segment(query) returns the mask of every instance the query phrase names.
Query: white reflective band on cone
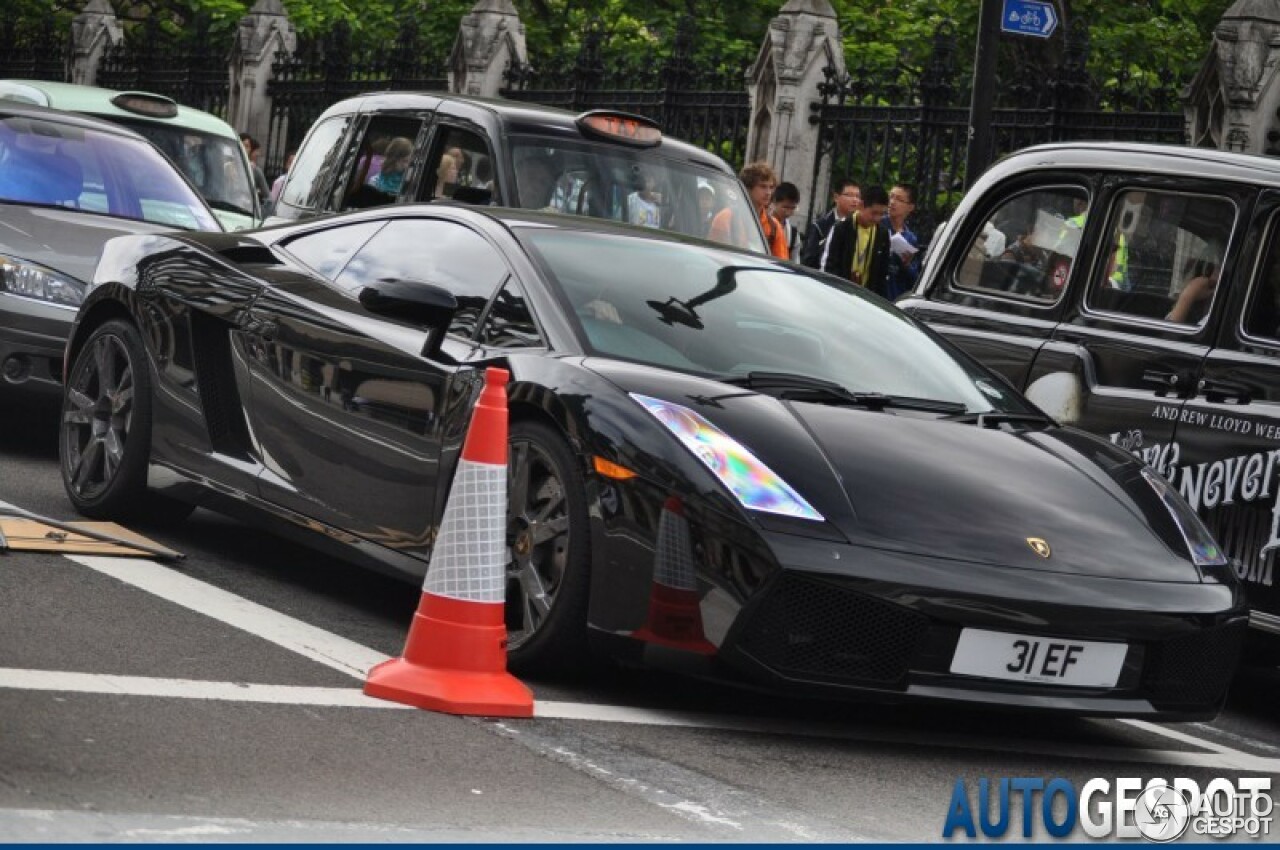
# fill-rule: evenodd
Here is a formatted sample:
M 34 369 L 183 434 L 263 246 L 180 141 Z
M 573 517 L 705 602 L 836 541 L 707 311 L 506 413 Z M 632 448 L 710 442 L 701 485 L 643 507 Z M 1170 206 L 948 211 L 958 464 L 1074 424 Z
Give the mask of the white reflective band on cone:
M 488 464 L 462 459 L 459 463 L 423 586 L 424 592 L 460 600 L 502 604 L 505 600 L 505 565 L 508 560 L 505 541 L 507 465 Z
M 682 514 L 664 507 L 660 516 L 655 562 L 654 581 L 672 589 L 693 591 L 697 589 L 689 523 Z

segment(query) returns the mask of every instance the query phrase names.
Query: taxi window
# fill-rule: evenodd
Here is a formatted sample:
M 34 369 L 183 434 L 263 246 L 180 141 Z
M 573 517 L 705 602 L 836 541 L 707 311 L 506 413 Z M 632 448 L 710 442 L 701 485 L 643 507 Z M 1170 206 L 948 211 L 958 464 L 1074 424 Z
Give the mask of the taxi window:
M 322 174 L 329 174 L 343 152 L 342 142 L 349 122 L 349 117 L 335 117 L 321 123 L 312 129 L 294 163 L 289 175 L 281 200 L 282 204 L 308 209 L 316 209 L 321 201 L 316 192 L 323 190 L 323 184 L 317 186 L 317 178 Z
M 517 136 L 512 139 L 512 158 L 515 168 L 516 196 L 519 207 L 637 224 L 708 239 L 711 219 L 722 210 L 729 209 L 739 226 L 728 228 L 728 241 L 738 247 L 764 254 L 769 254 L 755 214 L 737 177 L 657 154 L 653 149 Z
M 453 127 L 441 126 L 432 154 L 428 161 L 419 195 L 421 200 L 452 199 L 469 203 L 487 203 L 495 196 L 495 178 L 492 155 L 481 137 L 472 132 Z
M 337 285 L 354 294 L 371 281 L 389 279 L 418 280 L 444 287 L 458 299 L 459 308 L 449 328 L 449 333 L 469 338 L 473 336 L 481 312 L 509 271 L 498 251 L 477 233 L 456 223 L 433 219 L 400 219 L 391 221 L 360 249 L 337 278 Z
M 1259 267 L 1244 322 L 1244 331 L 1251 337 L 1267 341 L 1273 344 L 1280 344 L 1280 213 L 1272 218 L 1269 235 L 1269 243 L 1263 261 Z
M 954 282 L 958 288 L 985 291 L 1048 304 L 1056 302 L 1062 294 L 1079 247 L 1081 233 L 1088 208 L 1088 194 L 1080 186 L 1041 187 L 1016 194 L 1000 202 L 971 240 L 955 273 Z
M 1143 189 L 1121 192 L 1112 203 L 1101 255 L 1086 302 L 1089 308 L 1193 327 L 1201 326 L 1209 314 L 1235 216 L 1235 206 L 1229 199 L 1195 194 Z
M 391 116 L 375 116 L 367 125 L 350 173 L 342 191 L 343 195 L 339 208 L 343 210 L 358 209 L 394 203 L 401 194 L 414 152 L 415 143 L 424 123 L 422 119 Z

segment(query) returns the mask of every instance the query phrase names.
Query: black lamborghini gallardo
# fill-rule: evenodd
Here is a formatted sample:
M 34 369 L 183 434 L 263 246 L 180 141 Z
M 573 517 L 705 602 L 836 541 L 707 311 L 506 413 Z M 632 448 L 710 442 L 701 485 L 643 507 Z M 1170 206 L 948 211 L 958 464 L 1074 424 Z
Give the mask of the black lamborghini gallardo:
M 510 369 L 508 621 L 513 665 L 525 671 L 571 668 L 589 650 L 814 694 L 936 698 L 1107 715 L 1210 717 L 1224 700 L 1245 624 L 1245 606 L 1228 563 L 1197 517 L 1162 478 L 1107 441 L 1055 424 L 1002 381 L 886 302 L 845 283 L 789 264 L 704 242 L 576 217 L 434 204 L 394 206 L 255 232 L 121 237 L 108 244 L 69 343 L 60 443 L 66 491 L 81 514 L 181 519 L 195 503 L 260 521 L 374 567 L 419 580 L 425 571 L 484 366 Z

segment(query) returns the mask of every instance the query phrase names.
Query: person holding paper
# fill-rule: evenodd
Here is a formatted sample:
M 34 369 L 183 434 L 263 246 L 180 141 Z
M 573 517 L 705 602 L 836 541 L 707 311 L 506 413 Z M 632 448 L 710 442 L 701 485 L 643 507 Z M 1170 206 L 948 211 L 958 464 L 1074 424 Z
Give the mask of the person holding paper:
M 888 209 L 883 222 L 890 232 L 890 246 L 885 293 L 887 298 L 893 300 L 913 288 L 920 271 L 919 237 L 909 228 L 907 221 L 914 210 L 915 189 L 911 184 L 897 183 L 890 189 Z

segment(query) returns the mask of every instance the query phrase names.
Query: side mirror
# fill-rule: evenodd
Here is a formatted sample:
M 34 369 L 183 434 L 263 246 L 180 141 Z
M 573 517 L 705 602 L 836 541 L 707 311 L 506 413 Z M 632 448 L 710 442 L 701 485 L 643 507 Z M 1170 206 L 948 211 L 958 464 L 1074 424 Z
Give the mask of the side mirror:
M 389 278 L 374 282 L 360 291 L 359 302 L 369 311 L 385 317 L 399 320 L 430 329 L 422 351 L 423 356 L 432 357 L 438 354 L 443 338 L 459 306 L 454 295 L 442 287 L 422 281 Z

